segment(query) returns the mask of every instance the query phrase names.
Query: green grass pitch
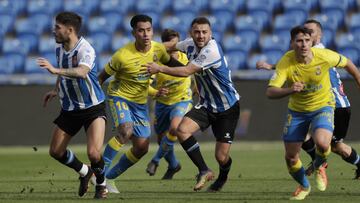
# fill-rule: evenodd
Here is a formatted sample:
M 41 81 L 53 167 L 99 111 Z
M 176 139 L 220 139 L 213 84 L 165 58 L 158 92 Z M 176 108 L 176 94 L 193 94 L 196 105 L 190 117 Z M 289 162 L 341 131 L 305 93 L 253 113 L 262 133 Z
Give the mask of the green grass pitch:
M 229 180 L 220 193 L 207 193 L 205 189 L 199 192 L 193 192 L 192 188 L 195 182 L 196 168 L 178 144 L 176 146 L 177 155 L 182 165 L 182 170 L 170 181 L 159 180 L 165 172 L 167 165 L 163 159 L 155 176 L 150 177 L 145 172 L 145 167 L 155 152 L 157 146 L 153 143 L 150 147 L 149 153 L 136 164 L 117 179 L 116 183 L 121 193 L 117 194 L 110 194 L 105 202 L 188 202 L 240 202 L 244 203 L 251 202 L 287 202 L 290 195 L 295 189 L 297 185 L 291 178 L 287 172 L 284 160 L 284 150 L 281 142 L 244 142 L 238 141 L 232 145 L 231 154 L 233 161 L 232 169 L 229 175 Z M 29 147 L 0 147 L 0 202 L 93 202 L 94 186 L 83 198 L 77 197 L 78 182 L 76 173 L 60 164 L 49 156 L 47 146 Z M 324 202 L 328 203 L 337 202 L 341 203 L 360 202 L 360 180 L 352 180 L 355 167 L 346 163 L 337 155 L 331 154 L 329 160 L 329 166 L 327 170 L 329 181 L 328 190 L 320 193 L 314 186 L 314 178 L 310 176 L 310 181 L 313 186 L 312 191 L 305 201 L 317 203 Z M 218 169 L 214 156 L 214 142 L 202 142 L 200 144 L 203 155 L 209 166 L 217 173 Z M 70 146 L 81 160 L 87 162 L 85 146 Z M 307 155 L 302 153 L 301 157 L 305 166 L 310 162 Z M 354 148 L 360 150 L 360 143 L 350 143 Z M 121 154 L 130 148 L 127 146 L 120 150 Z M 115 159 L 116 162 L 120 155 Z

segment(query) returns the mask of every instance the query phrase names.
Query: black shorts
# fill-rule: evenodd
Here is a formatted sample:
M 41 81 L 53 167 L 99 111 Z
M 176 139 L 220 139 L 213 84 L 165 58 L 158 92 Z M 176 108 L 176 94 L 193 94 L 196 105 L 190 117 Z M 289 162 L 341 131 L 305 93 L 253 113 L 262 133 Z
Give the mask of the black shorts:
M 87 109 L 81 110 L 67 111 L 61 110 L 60 114 L 54 121 L 54 122 L 58 127 L 71 136 L 73 136 L 84 126 L 86 132 L 92 122 L 99 117 L 106 119 L 105 103 L 103 102 L 95 106 L 93 106 Z
M 213 133 L 215 137 L 217 142 L 229 143 L 231 144 L 234 138 L 234 133 L 239 119 L 240 111 L 240 106 L 238 100 L 231 108 L 223 112 L 217 113 L 209 112 L 205 107 L 197 108 L 193 107 L 185 116 L 191 119 L 197 123 L 200 127 L 203 132 L 206 129 L 211 125 Z
M 351 115 L 351 108 L 349 107 L 347 108 L 336 108 L 334 114 L 334 128 L 332 142 L 342 142 L 342 141 L 346 136 L 348 128 Z

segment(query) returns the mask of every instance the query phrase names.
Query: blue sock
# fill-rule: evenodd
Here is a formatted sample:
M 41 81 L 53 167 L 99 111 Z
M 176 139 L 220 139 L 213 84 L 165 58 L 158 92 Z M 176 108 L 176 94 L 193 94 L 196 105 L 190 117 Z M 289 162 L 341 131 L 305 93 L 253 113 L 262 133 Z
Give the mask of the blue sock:
M 164 156 L 165 159 L 168 163 L 169 164 L 169 168 L 173 169 L 177 167 L 179 165 L 179 161 L 176 159 L 173 146 L 172 146 L 168 153 Z
M 106 173 L 106 178 L 110 179 L 114 179 L 120 175 L 137 162 L 139 159 L 134 156 L 131 151 L 131 149 L 129 149 L 126 153 L 122 155 L 118 163 Z
M 309 188 L 310 186 L 309 182 L 306 176 L 304 167 L 303 167 L 301 162 L 299 159 L 298 162 L 294 165 L 289 168 L 289 172 L 290 174 L 293 178 L 295 180 L 303 187 L 305 188 Z
M 104 170 L 106 175 L 111 166 L 112 162 L 114 158 L 117 154 L 120 149 L 120 148 L 124 145 L 117 141 L 115 137 L 114 137 L 110 139 L 105 148 L 103 155 L 104 163 L 105 163 Z
M 161 140 L 159 147 L 156 153 L 152 159 L 152 163 L 153 162 L 158 164 L 159 162 L 162 157 L 166 156 L 167 153 L 173 148 L 174 142 L 169 140 L 165 134 Z

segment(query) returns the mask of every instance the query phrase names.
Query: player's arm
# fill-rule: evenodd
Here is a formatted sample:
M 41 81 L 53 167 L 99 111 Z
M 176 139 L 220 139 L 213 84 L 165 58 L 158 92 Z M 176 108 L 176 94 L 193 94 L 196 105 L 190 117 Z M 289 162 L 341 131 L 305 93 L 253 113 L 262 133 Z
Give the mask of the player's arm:
M 257 61 L 256 64 L 256 68 L 260 70 L 261 69 L 268 70 L 272 70 L 272 69 L 274 70 L 276 66 L 272 64 L 270 64 L 264 61 Z
M 169 52 L 179 50 L 176 48 L 176 44 L 177 44 L 176 38 L 172 38 L 174 39 L 169 40 L 171 41 L 163 42 L 163 44 L 165 47 L 168 53 Z
M 42 68 L 47 70 L 48 71 L 52 74 L 62 76 L 64 76 L 76 78 L 86 78 L 86 77 L 90 70 L 90 67 L 87 66 L 83 64 L 81 64 L 77 67 L 71 68 L 65 68 L 67 69 L 61 68 L 56 68 L 52 66 L 52 65 L 47 59 L 43 58 L 38 58 L 37 60 L 37 64 Z
M 52 90 L 46 93 L 43 98 L 43 107 L 46 107 L 49 102 L 55 97 L 57 96 L 59 91 L 60 77 L 58 76 L 56 81 L 55 88 Z
M 352 75 L 356 82 L 359 88 L 360 88 L 360 73 L 356 66 L 354 65 L 352 61 L 348 59 L 347 62 L 346 66 L 344 67 L 348 73 Z
M 98 76 L 98 80 L 100 85 L 102 85 L 111 75 L 106 72 L 105 69 L 103 69 Z
M 191 63 L 190 63 L 186 66 L 173 67 L 163 66 L 160 65 L 156 63 L 149 63 L 145 65 L 142 65 L 147 68 L 148 73 L 153 74 L 160 73 L 158 72 L 162 73 L 178 77 L 187 77 L 197 72 L 202 70 L 203 69 L 199 67 Z
M 266 91 L 266 96 L 270 99 L 279 99 L 295 93 L 301 92 L 304 88 L 304 83 L 300 82 L 296 82 L 290 87 L 281 87 L 269 86 Z

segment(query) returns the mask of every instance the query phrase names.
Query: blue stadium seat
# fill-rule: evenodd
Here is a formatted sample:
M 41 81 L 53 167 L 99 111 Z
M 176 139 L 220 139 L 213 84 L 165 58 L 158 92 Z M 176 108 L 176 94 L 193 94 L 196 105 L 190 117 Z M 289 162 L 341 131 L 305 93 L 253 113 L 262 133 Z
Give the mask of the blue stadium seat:
M 218 43 L 222 43 L 221 42 L 223 38 L 223 32 L 219 31 L 212 31 L 212 38 L 214 38 Z M 180 39 L 184 39 L 187 37 L 184 37 Z
M 21 42 L 21 44 L 26 44 L 29 48 L 29 52 L 37 52 L 38 50 L 38 45 L 39 39 L 38 35 L 30 33 L 26 33 L 22 34 L 18 34 L 17 37 Z
M 273 26 L 273 32 L 277 33 L 283 31 L 290 31 L 291 29 L 292 28 L 297 25 L 301 25 L 303 22 L 303 18 L 298 18 L 298 17 L 288 13 L 287 14 L 277 15 L 275 18 L 275 20 Z
M 284 53 L 283 53 L 279 51 L 267 51 L 269 52 L 259 53 L 254 54 L 248 59 L 247 64 L 248 69 L 252 69 L 252 70 L 256 69 L 256 62 L 260 60 L 265 61 L 270 64 L 276 64 L 280 58 L 281 58 Z
M 335 46 L 337 50 L 345 48 L 351 48 L 360 49 L 360 42 L 359 37 L 356 36 L 351 33 L 342 33 L 338 35 L 335 40 Z
M 339 49 L 338 48 L 338 52 L 348 58 L 357 66 L 359 66 L 360 64 L 359 55 L 360 57 L 360 49 L 353 47 L 344 47 Z
M 229 11 L 221 10 L 219 11 L 213 11 L 211 16 L 212 16 L 216 19 L 214 23 L 214 25 L 212 21 L 211 23 L 213 31 L 214 30 L 222 31 L 223 32 L 231 28 L 233 24 L 233 19 L 235 19 L 235 14 Z
M 345 27 L 345 19 L 346 13 L 344 11 L 337 9 L 329 9 L 322 12 L 322 13 L 326 15 L 327 16 L 331 16 L 331 18 L 334 18 L 337 24 L 338 29 L 339 28 L 341 28 Z
M 95 33 L 90 33 L 90 35 L 88 35 L 87 39 L 91 45 L 92 45 L 95 50 L 97 54 L 108 51 L 112 50 L 110 49 L 111 47 L 112 33 L 102 32 L 93 32 Z
M 248 16 L 240 16 L 236 18 L 234 23 L 235 29 L 236 32 L 249 31 L 253 33 L 258 38 L 263 28 L 264 24 L 264 22 L 260 19 L 250 16 L 246 15 Z
M 229 51 L 231 52 L 226 52 L 225 56 L 227 60 L 229 68 L 233 71 L 239 70 L 246 69 L 246 67 L 247 53 L 246 53 L 242 51 Z
M 17 34 L 28 33 L 39 35 L 40 35 L 44 32 L 50 32 L 51 28 L 51 18 L 49 18 L 49 16 L 45 14 L 37 14 L 29 17 L 29 18 L 18 20 L 15 23 L 15 29 Z
M 249 0 L 251 1 L 247 1 L 246 7 L 247 13 L 249 13 L 255 11 L 264 11 L 271 15 L 275 12 L 276 6 L 276 1 L 272 0 Z
M 269 35 L 263 36 L 260 40 L 260 47 L 262 51 L 262 52 L 271 51 L 279 51 L 283 53 L 289 50 L 290 44 L 290 40 L 289 40 L 286 38 L 281 37 L 281 35 L 280 35 L 272 34 L 274 35 Z
M 111 44 L 111 48 L 112 52 L 116 52 L 117 50 L 125 45 L 130 42 L 134 40 L 133 35 L 132 37 L 130 33 L 129 35 L 115 36 L 113 38 Z
M 55 50 L 47 52 L 44 52 L 40 57 L 47 59 L 54 67 L 58 67 L 56 56 Z
M 349 0 L 320 0 L 319 3 L 321 12 L 323 12 L 329 9 L 339 9 L 343 11 L 344 13 L 348 11 L 349 9 Z
M 27 3 L 27 1 L 21 0 L 3 0 L 1 1 L 0 2 L 0 14 L 9 14 L 15 16 L 21 15 L 25 15 L 25 10 Z
M 327 28 L 323 28 L 322 35 L 323 33 L 322 39 L 322 43 L 323 43 L 325 47 L 330 48 L 332 48 L 334 44 L 334 40 L 336 33 L 332 30 Z
M 212 13 L 214 12 L 223 11 L 229 11 L 235 14 L 238 12 L 244 12 L 245 10 L 245 4 L 246 4 L 245 0 L 211 0 L 213 1 L 209 1 L 209 8 Z
M 6 13 L 2 14 L 0 12 L 0 35 L 2 36 L 12 31 L 14 22 L 14 16 L 10 14 L 4 14 Z
M 172 6 L 173 14 L 175 15 L 179 12 L 190 12 L 196 15 L 203 9 L 204 9 L 204 6 L 207 6 L 203 3 L 207 1 L 191 0 L 185 0 L 187 1 L 181 0 L 175 0 L 172 2 Z
M 3 56 L 8 60 L 12 61 L 13 65 L 13 73 L 22 73 L 23 71 L 24 66 L 25 62 L 26 55 L 22 54 L 18 52 L 10 52 L 8 53 L 4 53 Z
M 63 1 L 45 0 L 30 0 L 29 2 L 28 0 L 27 11 L 28 15 L 39 14 L 37 13 L 47 14 L 51 16 L 53 16 L 63 8 Z
M 171 28 L 179 32 L 182 40 L 183 39 L 185 38 L 190 27 L 190 25 L 192 21 L 195 16 L 193 13 L 189 12 L 180 12 L 173 16 L 167 16 L 162 18 L 161 21 L 161 29 Z
M 250 52 L 253 46 L 253 42 L 246 36 L 248 35 L 238 35 L 228 34 L 223 37 L 222 44 L 224 49 L 226 53 L 233 51 L 241 51 L 247 54 Z
M 155 30 L 160 28 L 160 21 L 162 17 L 162 13 L 158 13 L 153 11 L 147 11 L 142 14 L 144 14 L 150 16 L 152 19 L 152 25 Z
M 56 43 L 54 37 L 47 36 L 44 36 L 40 37 L 39 41 L 38 50 L 41 56 L 44 53 L 51 52 L 55 52 Z
M 282 5 L 283 5 L 284 12 L 291 12 L 295 10 L 297 11 L 298 10 L 308 13 L 311 11 L 312 7 L 312 0 L 284 0 Z
M 330 30 L 334 32 L 334 33 L 338 30 L 340 23 L 339 19 L 335 16 L 333 16 L 326 14 L 316 14 L 313 18 L 321 23 L 322 27 Z
M 165 0 L 138 0 L 138 1 L 135 5 L 135 11 L 138 13 L 155 12 L 159 14 L 161 14 L 169 10 L 170 5 L 171 1 Z
M 103 14 L 110 12 L 117 12 L 122 15 L 124 15 L 127 13 L 128 13 L 133 10 L 134 5 L 135 1 L 131 1 L 115 0 L 101 0 L 100 3 L 100 12 Z
M 258 20 L 256 21 L 262 22 L 262 29 L 268 29 L 270 26 L 272 22 L 272 15 L 269 15 L 269 13 L 265 11 L 259 10 L 253 10 L 255 11 L 251 11 L 247 13 L 250 16 L 256 19 Z
M 305 22 L 307 19 L 308 21 L 308 13 L 304 11 L 299 9 L 300 10 L 295 10 L 296 9 L 292 10 L 289 10 L 285 11 L 284 15 L 287 16 L 291 16 L 291 18 L 295 18 L 299 20 L 297 21 L 302 23 L 301 24 Z
M 111 34 L 115 32 L 119 25 L 122 19 L 121 20 L 121 15 L 116 14 L 112 13 L 113 14 L 109 13 L 107 14 L 103 14 L 107 16 L 98 16 L 90 18 L 88 24 L 87 23 L 87 28 L 88 32 L 92 33 L 93 32 L 101 32 L 101 31 L 110 33 Z
M 2 52 L 5 54 L 11 54 L 28 55 L 30 52 L 30 44 L 27 42 L 29 41 L 21 41 L 21 40 L 17 38 L 13 39 L 5 38 L 3 42 Z
M 268 58 L 263 54 L 256 53 L 254 54 L 248 58 L 247 63 L 247 68 L 251 70 L 255 70 L 256 68 L 256 62 L 261 60 L 264 61 L 268 61 Z
M 360 31 L 360 13 L 355 13 L 351 15 L 349 19 L 349 21 L 347 26 L 350 31 L 353 32 L 357 30 Z
M 34 74 L 39 73 L 48 74 L 48 71 L 45 70 L 40 68 L 37 64 L 36 61 L 38 57 L 27 57 L 25 61 L 24 73 L 27 74 Z
M 15 72 L 15 62 L 9 58 L 4 56 L 0 56 L 0 74 L 14 74 Z
M 99 6 L 99 0 L 65 0 L 64 3 L 64 10 L 68 11 L 72 11 L 78 13 L 82 13 L 83 15 L 88 17 L 90 14 L 95 13 Z
M 266 61 L 270 64 L 275 64 L 273 65 L 277 64 L 277 63 L 286 52 L 281 51 L 277 50 L 266 50 L 268 51 L 263 51 L 262 53 L 266 58 L 267 60 Z

